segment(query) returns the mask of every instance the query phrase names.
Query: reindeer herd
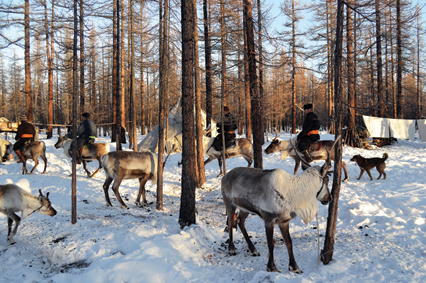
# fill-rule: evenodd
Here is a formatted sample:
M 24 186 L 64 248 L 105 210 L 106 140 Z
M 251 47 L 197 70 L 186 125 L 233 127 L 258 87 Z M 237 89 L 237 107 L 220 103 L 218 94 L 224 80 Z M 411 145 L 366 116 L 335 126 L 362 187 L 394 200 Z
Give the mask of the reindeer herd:
M 333 148 L 337 140 L 325 144 L 324 151 L 316 158 L 326 160 L 323 166 L 310 166 L 306 161 L 303 166 L 305 170 L 302 174 L 296 175 L 297 170 L 301 161 L 291 142 L 287 143 L 275 140 L 265 149 L 265 153 L 269 154 L 280 151 L 288 152 L 296 161 L 294 175 L 279 169 L 266 170 L 250 168 L 253 157 L 251 140 L 245 139 L 238 139 L 234 148 L 227 150 L 226 157 L 241 156 L 247 160 L 249 167 L 240 167 L 230 170 L 221 179 L 221 191 L 226 212 L 229 235 L 228 250 L 230 255 L 236 255 L 236 249 L 233 240 L 233 228 L 238 225 L 247 243 L 251 255 L 255 256 L 259 255 L 246 230 L 245 221 L 250 214 L 257 214 L 264 222 L 269 255 L 266 270 L 278 272 L 273 256 L 274 244 L 273 236 L 275 223 L 279 227 L 288 252 L 289 262 L 289 271 L 296 273 L 302 273 L 295 260 L 289 229 L 290 219 L 299 216 L 307 225 L 318 211 L 318 201 L 325 205 L 331 201 L 331 195 L 328 187 L 330 163 L 334 159 Z M 145 194 L 145 185 L 148 180 L 155 182 L 157 175 L 157 160 L 156 155 L 150 152 L 117 151 L 109 152 L 109 143 L 95 143 L 82 150 L 82 160 L 84 169 L 89 177 L 93 177 L 102 167 L 105 171 L 106 178 L 103 188 L 107 205 L 112 206 L 108 191 L 111 182 L 113 191 L 122 208 L 128 208 L 121 198 L 119 191 L 120 182 L 125 179 L 139 179 L 139 191 L 136 201 L 137 206 L 147 205 Z M 14 238 L 21 219 L 15 212 L 31 211 L 52 216 L 56 215 L 56 210 L 52 207 L 48 192 L 45 197 L 40 190 L 39 196 L 35 196 L 12 184 L 0 185 L 0 211 L 7 215 L 8 231 L 7 239 L 10 244 L 14 243 Z M 33 142 L 24 149 L 26 158 L 35 160 L 34 168 L 28 173 L 24 162 L 23 167 L 23 174 L 32 174 L 38 163 L 38 157 L 42 158 L 45 164 L 44 175 L 47 164 L 45 142 Z M 212 149 L 208 142 L 205 152 L 209 157 L 205 164 L 217 158 L 221 168 L 222 154 Z M 54 148 L 63 148 L 67 157 L 71 141 L 60 136 Z M 99 168 L 92 174 L 85 167 L 88 160 L 98 160 Z M 14 154 L 10 144 L 6 146 L 5 154 Z M 344 167 L 345 179 L 347 179 L 346 165 Z M 12 231 L 13 221 L 15 225 Z

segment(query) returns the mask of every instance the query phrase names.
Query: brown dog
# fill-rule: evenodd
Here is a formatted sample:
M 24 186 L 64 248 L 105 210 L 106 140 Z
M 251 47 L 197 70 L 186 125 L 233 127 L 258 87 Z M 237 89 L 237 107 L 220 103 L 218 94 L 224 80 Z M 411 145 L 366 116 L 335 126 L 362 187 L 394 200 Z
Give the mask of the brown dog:
M 357 163 L 361 170 L 360 174 L 357 180 L 359 180 L 364 172 L 365 170 L 369 176 L 372 181 L 373 179 L 371 175 L 370 170 L 376 167 L 376 168 L 380 175 L 377 179 L 380 179 L 383 173 L 384 179 L 386 179 L 386 174 L 383 170 L 387 167 L 386 166 L 385 162 L 388 158 L 389 157 L 387 153 L 383 153 L 383 158 L 365 158 L 360 155 L 356 155 L 351 158 L 350 161 L 354 161 Z

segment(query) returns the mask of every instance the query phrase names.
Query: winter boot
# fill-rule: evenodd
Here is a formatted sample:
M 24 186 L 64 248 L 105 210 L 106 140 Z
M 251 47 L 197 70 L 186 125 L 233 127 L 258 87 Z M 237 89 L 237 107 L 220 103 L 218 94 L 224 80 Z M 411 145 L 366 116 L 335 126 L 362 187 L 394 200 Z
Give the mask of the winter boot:
M 19 158 L 20 159 L 16 162 L 18 163 L 22 163 L 25 159 L 25 158 L 22 154 L 20 150 L 17 150 L 16 153 Z
M 304 152 L 303 150 L 303 154 L 305 158 L 305 160 L 308 164 L 309 163 L 312 161 L 312 158 L 309 152 L 309 150 L 305 150 Z

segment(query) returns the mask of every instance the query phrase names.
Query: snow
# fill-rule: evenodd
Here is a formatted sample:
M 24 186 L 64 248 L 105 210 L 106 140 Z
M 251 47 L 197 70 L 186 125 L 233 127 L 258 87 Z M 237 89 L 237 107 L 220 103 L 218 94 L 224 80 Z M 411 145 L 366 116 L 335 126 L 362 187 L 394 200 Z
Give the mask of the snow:
M 304 274 L 294 274 L 288 271 L 288 254 L 278 228 L 275 229 L 275 263 L 281 273 L 266 273 L 268 254 L 263 222 L 258 216 L 250 216 L 245 225 L 260 255 L 252 258 L 240 230 L 233 235 L 238 255 L 230 256 L 227 251 L 227 234 L 224 230 L 226 216 L 220 189 L 219 169 L 216 160 L 206 166 L 207 184 L 196 191 L 197 211 L 197 224 L 180 230 L 178 222 L 181 190 L 180 185 L 181 167 L 177 166 L 182 157 L 180 153 L 172 154 L 166 163 L 164 175 L 164 211 L 155 210 L 156 184 L 147 183 L 147 196 L 149 207 L 140 208 L 133 205 L 138 191 L 138 180 L 124 180 L 119 189 L 129 209 L 122 209 L 110 189 L 113 207 L 106 207 L 102 186 L 105 176 L 103 169 L 92 180 L 86 176 L 81 165 L 77 165 L 77 224 L 71 224 L 71 160 L 66 157 L 61 149 L 53 148 L 57 138 L 47 139 L 41 136 L 47 147 L 47 174 L 42 175 L 43 163 L 42 159 L 33 175 L 21 175 L 21 165 L 9 160 L 0 165 L 0 184 L 15 183 L 35 194 L 41 189 L 45 194 L 50 191 L 50 199 L 58 214 L 52 217 L 35 213 L 21 223 L 13 245 L 7 244 L 6 217 L 1 213 L 0 218 L 0 282 L 238 282 L 400 282 L 425 282 L 426 278 L 426 196 L 426 145 L 417 139 L 412 141 L 400 140 L 390 146 L 368 150 L 343 147 L 343 159 L 347 164 L 350 180 L 341 186 L 333 260 L 327 266 L 318 261 L 317 223 L 315 218 L 306 226 L 299 217 L 291 221 L 290 228 L 295 258 Z M 350 158 L 357 153 L 365 157 L 381 157 L 385 151 L 389 154 L 386 171 L 388 179 L 370 180 L 366 173 L 358 180 L 360 169 Z M 264 169 L 280 168 L 289 173 L 293 173 L 294 161 L 289 158 L 281 160 L 279 152 L 271 155 L 263 155 Z M 319 217 L 320 248 L 323 249 L 328 207 L 320 204 Z M 235 167 L 248 165 L 243 158 L 227 159 L 226 167 L 228 171 Z M 97 162 L 90 162 L 87 167 L 92 171 L 98 167 Z M 109 137 L 100 137 L 97 141 L 110 142 Z M 289 139 L 292 135 L 284 133 L 278 138 Z M 324 132 L 321 139 L 334 139 Z M 377 178 L 378 172 L 372 169 L 373 178 Z M 29 161 L 27 167 L 32 168 L 33 162 Z M 115 150 L 115 144 L 111 144 L 111 150 Z

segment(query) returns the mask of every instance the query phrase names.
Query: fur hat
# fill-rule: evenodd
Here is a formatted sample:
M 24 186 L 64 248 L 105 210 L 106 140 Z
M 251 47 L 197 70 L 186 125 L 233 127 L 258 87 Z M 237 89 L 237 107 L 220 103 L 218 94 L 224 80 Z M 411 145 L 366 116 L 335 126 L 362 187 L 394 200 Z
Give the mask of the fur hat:
M 223 108 L 224 112 L 229 112 L 230 110 L 228 106 L 224 106 L 224 110 Z
M 304 106 L 304 110 L 311 109 L 312 109 L 313 106 L 310 102 L 309 104 L 305 104 Z
M 90 118 L 90 113 L 86 112 L 81 115 L 85 118 Z
M 26 115 L 24 114 L 23 113 L 20 117 L 21 122 L 22 121 L 26 121 L 27 119 Z

